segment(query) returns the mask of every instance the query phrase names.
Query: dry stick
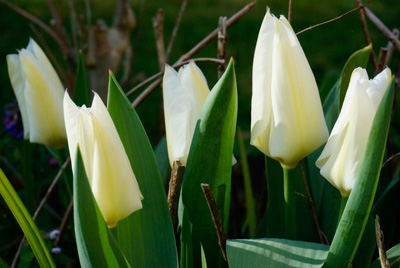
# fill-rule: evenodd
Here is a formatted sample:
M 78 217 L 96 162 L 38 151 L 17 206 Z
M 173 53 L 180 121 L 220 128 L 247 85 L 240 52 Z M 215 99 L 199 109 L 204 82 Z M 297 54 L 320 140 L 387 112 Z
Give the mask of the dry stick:
M 379 52 L 377 68 L 375 70 L 375 75 L 379 73 L 384 69 L 387 55 L 388 51 L 388 49 L 386 48 L 380 48 L 380 52 Z
M 226 46 L 227 38 L 226 25 L 227 17 L 220 17 L 219 20 L 218 42 L 217 47 L 217 55 L 219 59 L 223 59 L 225 62 L 226 52 Z M 225 71 L 226 66 L 224 61 L 224 63 L 220 64 L 218 64 L 218 79 L 222 76 Z
M 186 8 L 188 0 L 183 0 L 181 6 L 174 28 L 169 41 L 166 52 L 166 62 L 168 62 L 170 57 L 171 52 L 176 38 L 183 15 L 184 12 Z
M 361 7 L 359 10 L 360 16 L 360 18 L 364 35 L 366 42 L 367 46 L 368 45 L 372 43 L 371 40 L 367 24 L 365 17 L 365 12 L 363 8 L 362 9 L 362 1 L 360 0 L 356 0 L 359 7 Z M 377 65 L 375 57 L 375 53 L 372 49 L 370 56 L 370 59 L 374 70 L 378 69 L 377 68 Z
M 126 93 L 126 96 L 130 96 L 146 84 L 151 82 L 156 79 L 160 77 L 165 73 L 163 72 L 159 72 L 143 81 L 133 88 Z M 191 61 L 196 61 L 194 62 L 202 61 L 215 62 L 221 64 L 225 63 L 225 60 L 218 59 L 212 58 L 195 58 L 193 59 L 187 60 L 182 62 L 178 64 L 175 64 L 171 67 L 175 68 L 179 67 L 190 62 Z
M 178 230 L 177 229 L 178 223 L 178 207 L 181 188 L 182 185 L 185 168 L 179 161 L 174 161 L 173 166 L 171 173 L 169 185 L 168 198 L 167 196 L 168 206 L 173 224 L 174 231 Z
M 364 6 L 365 13 L 367 17 L 371 20 L 379 30 L 381 30 L 388 40 L 392 42 L 396 47 L 400 52 L 400 42 L 397 38 L 394 33 L 389 30 L 385 24 L 381 21 L 379 19 L 371 10 L 365 7 Z
M 296 33 L 296 35 L 300 35 L 300 34 L 305 32 L 307 31 L 323 25 L 330 23 L 342 18 L 343 17 L 353 12 L 365 7 L 370 1 L 371 0 L 368 0 L 366 3 L 351 10 L 346 12 L 339 16 L 321 23 L 311 26 L 300 31 Z
M 32 218 L 34 222 L 38 216 L 38 215 L 42 209 L 49 198 L 50 195 L 53 191 L 56 185 L 60 179 L 68 165 L 70 164 L 70 157 L 68 157 L 68 158 L 64 163 L 57 174 L 52 183 L 49 187 L 45 195 L 41 201 L 34 214 Z M 19 257 L 21 252 L 21 250 L 24 244 L 26 239 L 24 235 L 20 243 L 15 256 L 12 263 L 11 268 L 14 268 Z
M 292 0 L 289 0 L 288 13 L 288 20 L 290 24 L 292 21 Z
M 390 157 L 382 164 L 381 169 L 389 162 L 395 158 L 399 156 L 400 156 L 400 152 L 399 152 L 395 154 Z
M 55 245 L 58 246 L 65 232 L 68 222 L 72 215 L 73 209 L 73 198 L 71 198 L 71 200 L 69 204 L 62 220 L 61 224 L 59 228 L 58 238 L 55 242 Z
M 52 16 L 54 20 L 54 24 L 56 32 L 57 35 L 62 39 L 64 43 L 68 43 L 68 40 L 66 32 L 59 14 L 54 5 L 52 1 L 53 0 L 46 0 L 48 7 Z
M 384 244 L 384 238 L 383 233 L 380 228 L 380 219 L 378 215 L 376 215 L 375 222 L 375 226 L 376 238 L 378 249 L 381 265 L 382 268 L 391 268 L 391 265 L 387 258 L 387 257 Z
M 329 243 L 320 227 L 316 213 L 315 206 L 312 196 L 311 192 L 310 187 L 307 180 L 303 164 L 302 160 L 300 163 L 300 167 L 303 181 L 307 194 L 306 198 L 308 202 L 309 206 L 311 210 L 313 220 L 319 236 L 320 242 L 323 244 L 327 244 Z
M 34 23 L 44 30 L 47 33 L 57 42 L 63 51 L 64 55 L 68 55 L 69 51 L 68 47 L 67 46 L 59 36 L 48 26 L 42 21 L 41 20 L 22 9 L 15 5 L 7 1 L 3 0 L 2 3 L 22 16 L 26 18 Z
M 217 207 L 210 187 L 209 184 L 202 183 L 201 186 L 209 208 L 217 233 L 218 239 L 218 243 L 221 249 L 224 258 L 227 263 L 226 246 L 226 240 L 227 240 L 226 236 L 222 222 L 222 220 Z
M 389 41 L 387 46 L 388 52 L 386 57 L 385 66 L 389 65 L 390 62 L 393 56 L 395 49 L 395 48 L 392 42 Z M 400 34 L 398 29 L 396 27 L 392 32 L 397 38 L 398 40 Z
M 166 62 L 165 46 L 164 41 L 164 33 L 163 35 L 164 29 L 164 19 L 165 17 L 163 9 L 159 9 L 157 13 L 156 17 L 154 17 L 152 21 L 153 23 L 153 27 L 156 40 L 156 44 L 158 57 L 160 70 L 162 71 Z
M 176 63 L 173 66 L 180 64 L 184 61 L 189 59 L 195 55 L 199 51 L 216 37 L 218 33 L 218 28 L 217 28 L 202 40 L 196 45 L 188 52 L 180 57 Z M 228 19 L 226 24 L 228 28 L 229 27 L 238 21 L 242 17 L 249 12 L 251 8 L 255 5 L 255 1 L 254 1 L 248 4 Z M 158 79 L 148 87 L 136 98 L 132 104 L 135 108 L 155 89 L 162 83 L 162 79 Z

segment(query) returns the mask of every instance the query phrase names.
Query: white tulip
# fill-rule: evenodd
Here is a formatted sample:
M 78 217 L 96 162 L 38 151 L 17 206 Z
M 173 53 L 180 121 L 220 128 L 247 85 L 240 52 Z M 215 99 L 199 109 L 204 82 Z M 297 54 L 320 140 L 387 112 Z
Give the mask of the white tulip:
M 375 115 L 379 105 L 388 87 L 391 80 L 391 72 L 388 67 L 384 70 L 373 79 L 369 80 L 366 70 L 362 68 L 356 68 L 352 74 L 341 111 L 326 145 L 316 163 L 320 170 L 321 175 L 324 177 L 341 192 L 342 196 L 349 196 L 355 182 L 362 158 L 365 151 L 368 138 Z
M 179 69 L 179 73 L 166 64 L 163 81 L 163 93 L 166 134 L 168 154 L 171 167 L 173 166 L 173 162 L 179 160 L 182 165 L 186 166 L 188 156 L 193 136 L 198 118 L 202 107 L 210 91 L 208 87 L 207 82 L 203 74 L 193 61 Z M 236 159 L 232 156 L 232 163 L 236 164 Z
M 123 145 L 113 122 L 105 106 L 99 96 L 95 94 L 91 109 L 84 106 L 80 108 L 75 105 L 66 91 L 64 98 L 64 113 L 67 132 L 69 149 L 72 163 L 75 163 L 77 146 L 79 146 L 88 179 L 94 196 L 101 212 L 108 226 L 111 228 L 116 226 L 118 222 L 128 216 L 135 211 L 142 208 L 142 201 L 143 197 L 141 193 L 135 176 L 132 170 L 131 165 Z
M 7 55 L 8 72 L 19 106 L 21 112 L 24 130 L 24 138 L 31 142 L 58 147 L 63 147 L 66 140 L 66 135 L 63 114 L 63 101 L 64 88 L 60 80 L 47 57 L 42 50 L 33 39 L 30 39 L 27 49 L 21 49 L 18 54 L 13 54 Z
M 288 21 L 282 15 L 279 20 L 267 10 L 259 34 L 255 50 L 253 65 L 253 88 L 251 118 L 251 144 L 270 157 L 279 161 L 284 168 L 294 168 L 298 162 L 322 145 L 328 139 L 328 131 L 325 121 L 316 81 L 297 37 Z

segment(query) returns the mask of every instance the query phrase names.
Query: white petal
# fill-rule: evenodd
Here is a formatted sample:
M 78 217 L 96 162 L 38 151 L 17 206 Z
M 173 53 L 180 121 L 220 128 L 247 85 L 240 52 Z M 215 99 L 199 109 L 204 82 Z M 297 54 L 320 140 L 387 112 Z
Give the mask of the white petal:
M 80 110 L 76 105 L 71 99 L 67 91 L 66 91 L 64 95 L 63 104 L 64 117 L 66 133 L 67 133 L 68 143 L 69 150 L 70 154 L 73 171 L 74 173 L 74 166 L 78 141 L 77 130 L 77 121 Z

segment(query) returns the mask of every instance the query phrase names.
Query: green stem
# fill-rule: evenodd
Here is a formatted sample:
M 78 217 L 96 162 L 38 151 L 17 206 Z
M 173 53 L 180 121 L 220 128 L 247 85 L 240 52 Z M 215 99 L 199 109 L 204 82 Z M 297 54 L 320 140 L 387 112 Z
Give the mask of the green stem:
M 32 215 L 35 209 L 35 192 L 34 181 L 32 165 L 32 146 L 29 141 L 25 140 L 23 142 L 23 160 L 22 158 L 23 169 L 22 173 L 23 173 L 24 184 L 25 196 L 25 205 L 29 213 Z
M 294 240 L 296 239 L 296 217 L 295 194 L 295 174 L 294 169 L 283 168 L 284 176 L 284 198 L 285 202 L 284 206 L 285 224 L 285 230 L 286 238 Z
M 342 196 L 341 200 L 340 211 L 339 209 L 338 219 L 337 226 L 339 226 L 340 221 L 346 205 L 347 203 L 347 201 L 349 197 L 347 196 Z

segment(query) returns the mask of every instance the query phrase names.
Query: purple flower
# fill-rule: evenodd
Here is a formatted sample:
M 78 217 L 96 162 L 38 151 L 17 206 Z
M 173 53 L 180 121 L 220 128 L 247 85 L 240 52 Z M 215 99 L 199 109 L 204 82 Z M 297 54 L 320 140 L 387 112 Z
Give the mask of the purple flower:
M 19 140 L 22 139 L 24 134 L 23 129 L 22 120 L 20 112 L 17 101 L 15 99 L 13 102 L 5 106 L 4 110 L 5 116 L 2 120 L 3 123 L 5 127 L 5 130 L 12 136 Z

